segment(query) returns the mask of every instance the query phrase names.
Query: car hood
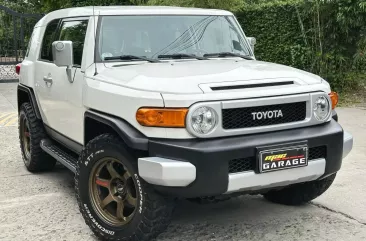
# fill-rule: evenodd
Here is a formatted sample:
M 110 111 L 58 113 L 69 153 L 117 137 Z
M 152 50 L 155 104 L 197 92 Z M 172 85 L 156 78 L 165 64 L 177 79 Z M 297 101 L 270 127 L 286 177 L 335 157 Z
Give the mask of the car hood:
M 95 77 L 102 81 L 139 90 L 151 91 L 163 93 L 175 93 L 177 94 L 202 93 L 206 91 L 202 86 L 213 85 L 211 86 L 227 84 L 232 85 L 241 84 L 249 81 L 253 82 L 260 81 L 268 83 L 275 82 L 282 79 L 295 81 L 297 85 L 308 85 L 321 83 L 321 79 L 319 76 L 294 68 L 278 64 L 254 60 L 234 59 L 228 59 L 164 61 L 160 63 L 138 62 L 107 63 L 103 65 L 98 65 L 98 75 Z

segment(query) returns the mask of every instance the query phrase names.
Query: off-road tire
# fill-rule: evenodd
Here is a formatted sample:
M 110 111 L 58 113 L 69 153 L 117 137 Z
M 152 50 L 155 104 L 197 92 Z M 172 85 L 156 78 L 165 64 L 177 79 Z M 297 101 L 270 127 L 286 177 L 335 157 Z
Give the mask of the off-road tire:
M 292 185 L 283 189 L 270 191 L 263 195 L 266 199 L 270 201 L 275 203 L 293 206 L 301 205 L 309 202 L 323 194 L 332 184 L 335 179 L 336 175 L 337 174 L 333 174 L 323 179 L 297 184 Z
M 41 149 L 40 144 L 41 140 L 47 137 L 43 124 L 41 120 L 37 119 L 35 112 L 31 104 L 27 102 L 22 104 L 20 108 L 19 114 L 18 125 L 19 138 L 22 156 L 25 165 L 28 171 L 33 172 L 49 171 L 53 169 L 57 161 L 51 157 Z M 25 119 L 28 123 L 29 131 L 30 155 L 28 158 L 25 154 L 24 143 L 22 140 L 22 136 L 25 133 L 21 133 L 22 128 L 22 124 Z
M 76 196 L 80 211 L 86 223 L 98 238 L 102 240 L 115 241 L 141 241 L 150 240 L 156 238 L 160 233 L 164 232 L 170 223 L 170 219 L 173 211 L 175 202 L 173 199 L 164 197 L 155 192 L 150 185 L 143 180 L 138 174 L 137 162 L 137 158 L 126 149 L 124 144 L 119 138 L 112 134 L 104 134 L 95 138 L 88 143 L 83 150 L 79 158 L 75 176 L 75 184 Z M 121 227 L 112 226 L 105 222 L 98 215 L 94 209 L 89 196 L 89 176 L 94 164 L 100 160 L 107 157 L 118 159 L 126 166 L 132 177 L 135 183 L 140 183 L 139 188 L 141 188 L 137 196 L 138 210 L 134 215 L 130 222 Z

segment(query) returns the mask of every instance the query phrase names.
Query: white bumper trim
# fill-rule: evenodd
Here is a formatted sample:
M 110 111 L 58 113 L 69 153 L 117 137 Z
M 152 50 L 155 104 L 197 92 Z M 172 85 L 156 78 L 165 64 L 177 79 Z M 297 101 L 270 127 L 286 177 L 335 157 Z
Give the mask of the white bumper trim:
M 343 152 L 343 156 L 341 157 L 345 158 L 351 151 L 353 147 L 353 136 L 349 133 L 345 131 L 344 130 L 344 135 Z
M 184 162 L 173 160 L 157 157 L 147 157 L 143 158 L 138 158 L 138 165 L 139 175 L 147 182 L 151 184 L 166 186 L 175 187 L 183 187 L 187 186 L 191 183 L 196 179 L 196 170 L 195 166 L 188 162 Z
M 326 161 L 325 159 L 319 159 L 310 161 L 308 166 L 303 167 L 272 172 L 267 173 L 257 174 L 253 171 L 251 171 L 240 173 L 230 174 L 229 177 L 228 193 L 239 191 L 255 190 L 274 187 L 284 186 L 296 183 L 305 182 L 315 180 L 322 176 L 325 173 Z

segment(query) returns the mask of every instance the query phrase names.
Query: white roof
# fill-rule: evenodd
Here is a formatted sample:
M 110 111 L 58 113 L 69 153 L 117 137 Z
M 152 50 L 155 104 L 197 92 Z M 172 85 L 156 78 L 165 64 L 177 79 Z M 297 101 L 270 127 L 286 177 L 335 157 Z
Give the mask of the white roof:
M 95 6 L 94 11 L 95 15 L 233 15 L 231 12 L 223 10 L 214 9 L 192 8 L 179 7 L 157 6 Z M 53 19 L 69 17 L 90 16 L 94 15 L 92 5 L 87 7 L 83 7 L 67 8 L 54 11 L 49 13 L 40 20 L 35 26 L 42 26 L 53 20 Z

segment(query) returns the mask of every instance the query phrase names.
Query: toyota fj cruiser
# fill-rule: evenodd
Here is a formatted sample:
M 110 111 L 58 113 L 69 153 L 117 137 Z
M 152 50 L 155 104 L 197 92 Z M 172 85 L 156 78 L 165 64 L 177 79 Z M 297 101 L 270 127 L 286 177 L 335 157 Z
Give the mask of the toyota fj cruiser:
M 352 149 L 353 137 L 338 124 L 335 108 L 338 101 L 337 93 L 332 92 L 327 81 L 316 75 L 278 64 L 257 61 L 254 55 L 254 38 L 247 38 L 232 13 L 220 10 L 166 7 L 84 7 L 59 10 L 46 15 L 35 25 L 24 61 L 15 68 L 20 77 L 18 88 L 19 134 L 22 155 L 27 169 L 31 172 L 51 170 L 57 161 L 75 173 L 75 186 L 77 201 L 86 223 L 99 238 L 106 240 L 148 240 L 156 237 L 167 228 L 176 198 L 209 200 L 244 194 L 260 194 L 270 201 L 287 205 L 297 205 L 311 201 L 326 191 L 331 185 L 341 167 L 342 160 Z

